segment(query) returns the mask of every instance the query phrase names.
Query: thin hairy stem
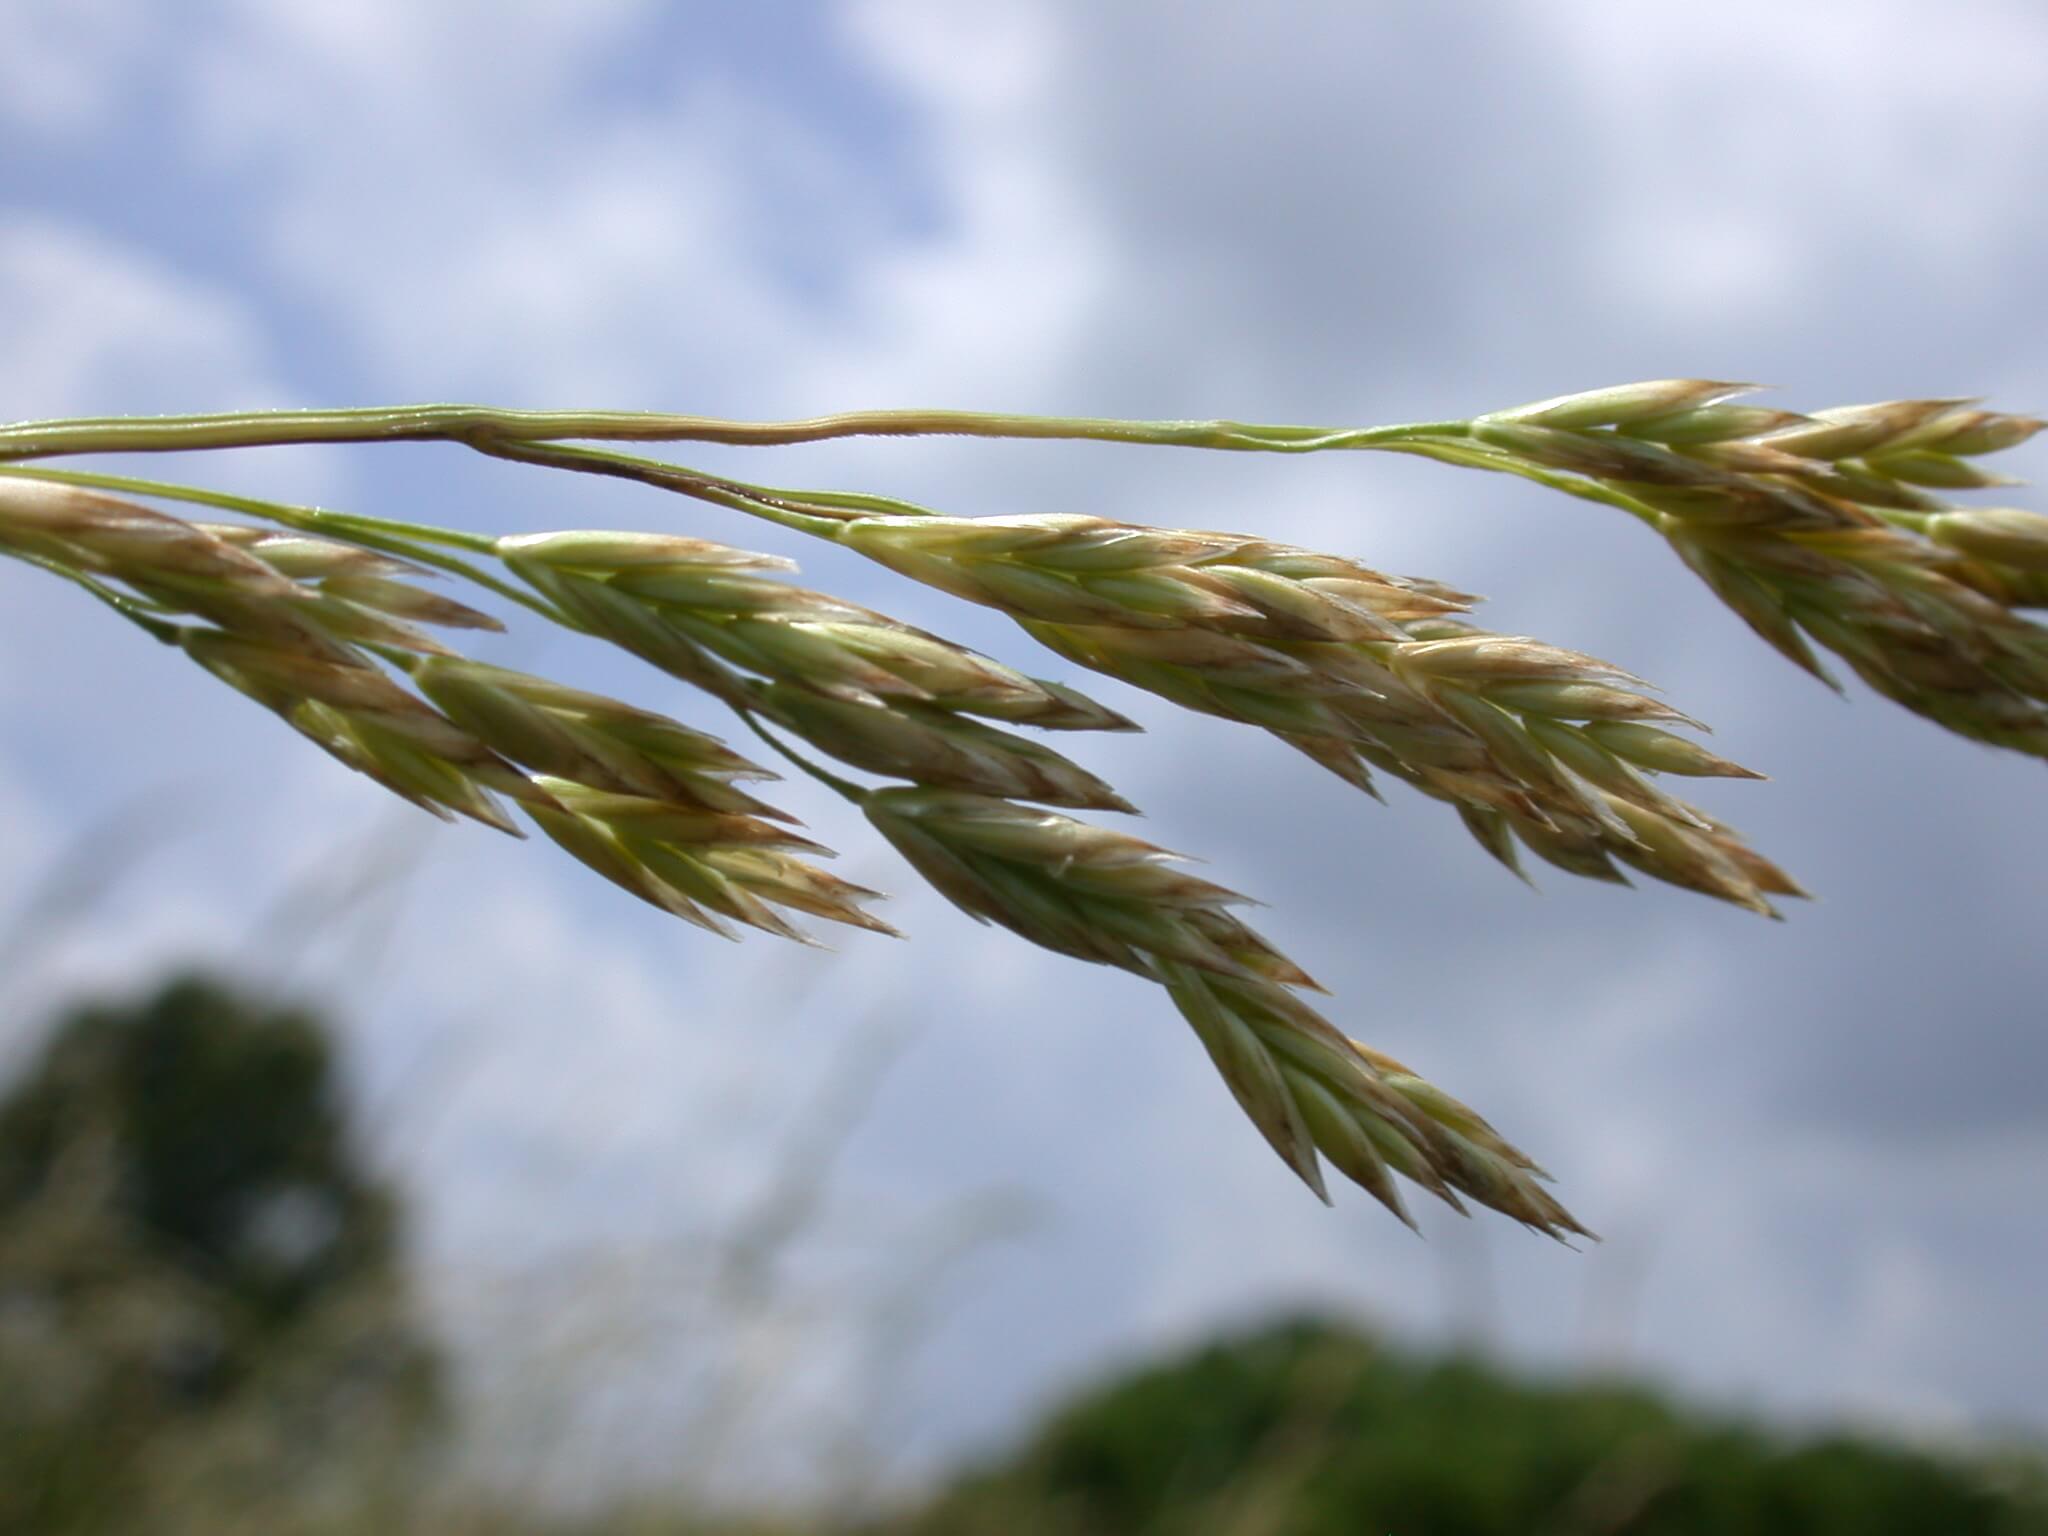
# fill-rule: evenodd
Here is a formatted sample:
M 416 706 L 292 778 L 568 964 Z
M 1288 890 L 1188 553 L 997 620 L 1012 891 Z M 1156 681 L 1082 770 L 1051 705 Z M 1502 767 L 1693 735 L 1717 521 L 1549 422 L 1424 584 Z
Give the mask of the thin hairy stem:
M 0 459 L 23 459 L 87 453 L 188 451 L 241 447 L 391 441 L 468 441 L 487 437 L 510 442 L 589 440 L 654 442 L 687 441 L 748 446 L 780 446 L 862 436 L 968 436 L 996 439 L 1064 440 L 1287 453 L 1377 448 L 1418 437 L 1464 435 L 1468 424 L 1456 421 L 1359 428 L 1269 425 L 1227 421 L 1151 421 L 920 409 L 858 411 L 784 422 L 745 422 L 663 413 L 512 410 L 461 404 L 424 404 L 389 408 L 249 412 L 183 416 L 94 418 L 20 423 L 0 429 Z
M 486 432 L 465 440 L 468 446 L 491 457 L 624 479 L 683 494 L 762 518 L 794 530 L 830 537 L 839 518 L 810 509 L 829 506 L 829 500 L 802 493 L 786 493 L 703 473 L 667 461 L 548 442 L 529 442 L 502 438 Z M 844 498 L 880 502 L 883 498 Z
M 1661 524 L 1663 515 L 1640 500 L 1610 486 L 1547 470 L 1468 440 L 1430 438 L 1425 440 L 1390 442 L 1372 445 L 1382 450 L 1427 458 L 1437 462 L 1516 476 L 1583 500 L 1620 509 L 1655 528 Z
M 58 560 L 37 554 L 0 548 L 0 552 L 49 572 L 75 584 L 161 643 L 175 647 L 179 645 L 185 628 L 154 616 L 145 604 Z
M 860 805 L 868 799 L 869 791 L 833 773 L 814 760 L 799 752 L 769 730 L 754 709 L 728 699 L 727 704 L 749 729 L 782 758 L 850 803 Z

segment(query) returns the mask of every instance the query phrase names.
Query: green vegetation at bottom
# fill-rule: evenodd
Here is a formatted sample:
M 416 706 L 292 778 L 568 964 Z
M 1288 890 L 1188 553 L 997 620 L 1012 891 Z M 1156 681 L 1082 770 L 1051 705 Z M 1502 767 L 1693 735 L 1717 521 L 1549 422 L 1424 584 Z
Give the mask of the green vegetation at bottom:
M 2039 1462 L 1948 1459 L 1844 1435 L 1793 1440 L 1748 1424 L 1707 1419 L 1626 1385 L 1529 1385 L 1469 1359 L 1410 1360 L 1342 1327 L 1305 1321 L 1267 1328 L 1110 1381 L 1053 1414 L 1014 1457 L 965 1477 L 891 1530 L 891 1536 L 1134 1536 L 1581 1536 L 1623 1532 L 1636 1536 L 2017 1536 L 2048 1532 Z
M 356 1144 L 326 1025 L 315 1015 L 206 978 L 182 977 L 128 1004 L 76 1008 L 57 1021 L 44 1052 L 0 1092 L 0 1536 L 254 1536 L 819 1536 L 1595 1536 L 1835 1536 L 2048 1536 L 2048 1481 L 2037 1453 L 1940 1455 L 1843 1435 L 1799 1438 L 1687 1410 L 1638 1387 L 1524 1382 L 1471 1358 L 1411 1358 L 1341 1326 L 1311 1320 L 1269 1326 L 1110 1379 L 1053 1413 L 1014 1450 L 884 1517 L 853 1507 L 767 1521 L 708 1515 L 692 1488 L 646 1492 L 603 1513 L 570 1517 L 454 1486 L 446 1454 L 457 1415 L 429 1332 L 413 1313 L 399 1192 L 373 1173 Z M 574 1485 L 575 1466 L 550 1465 L 557 1483 Z

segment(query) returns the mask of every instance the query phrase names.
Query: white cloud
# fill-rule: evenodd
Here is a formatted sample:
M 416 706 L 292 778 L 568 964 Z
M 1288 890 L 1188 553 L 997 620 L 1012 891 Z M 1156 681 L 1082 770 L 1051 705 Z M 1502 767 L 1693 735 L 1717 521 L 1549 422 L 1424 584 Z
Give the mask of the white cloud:
M 934 0 L 853 0 L 837 8 L 839 24 L 868 50 L 874 64 L 926 106 L 942 109 L 949 123 L 1009 116 L 1039 110 L 1058 78 L 1061 62 L 1057 22 L 1045 7 L 1008 0 L 967 12 Z
M 2048 121 L 2048 34 L 2035 7 L 1993 4 L 1933 19 L 1923 6 L 1887 3 L 1859 6 L 1854 14 L 1746 0 L 1697 15 L 1571 3 L 1549 9 L 1545 23 L 1557 63 L 1574 70 L 1583 101 L 1599 120 L 1592 144 L 1615 223 L 1592 240 L 1602 268 L 1636 304 L 1696 315 L 1756 313 L 1796 323 L 1801 297 L 1840 281 L 1844 246 L 1863 245 L 1847 258 L 1879 267 L 1976 276 L 1986 255 L 2038 216 L 2010 174 L 2017 146 L 2038 141 Z
M 1687 199 L 1668 197 L 1616 218 L 1602 253 L 1602 265 L 1614 291 L 1634 303 L 1688 316 L 1719 314 L 1739 317 L 1786 316 L 1811 276 L 1810 255 L 1785 237 L 1782 222 L 1747 209 L 1695 205 Z
M 268 378 L 264 335 L 246 302 L 207 281 L 181 276 L 142 251 L 49 216 L 14 209 L 0 224 L 0 346 L 10 363 L 0 383 L 0 419 L 258 406 L 284 403 Z
M 755 242 L 846 237 L 830 216 L 848 208 L 830 147 L 799 136 L 773 103 L 710 81 L 687 86 L 679 65 L 672 87 L 645 101 L 611 102 L 595 84 L 599 68 L 640 43 L 650 8 L 625 2 L 600 6 L 246 6 L 239 25 L 196 40 L 180 77 L 196 151 L 219 168 L 263 175 L 269 188 L 259 236 L 282 290 L 321 305 L 370 389 L 411 396 L 467 394 L 508 401 L 658 401 L 774 359 L 797 341 L 801 309 L 777 294 Z M 810 203 L 819 228 L 764 233 L 754 176 L 793 187 Z
M 11 120 L 16 130 L 59 141 L 96 138 L 110 130 L 126 105 L 136 70 L 145 68 L 162 47 L 168 12 L 127 0 L 17 0 L 8 9 L 6 47 L 0 50 L 0 121 Z
M 1057 96 L 1063 42 L 1051 16 L 1039 8 L 1015 4 L 984 7 L 970 13 L 924 0 L 885 0 L 842 7 L 840 22 L 863 62 L 899 86 L 922 120 L 940 215 L 937 228 L 878 251 L 859 270 L 845 329 L 853 334 L 804 361 L 804 393 L 813 399 L 997 401 L 1036 398 L 1052 389 L 1084 345 L 1083 326 L 1107 290 L 1114 253 L 1063 167 L 1045 155 L 1042 116 Z
M 963 27 L 939 8 L 858 7 L 842 29 L 857 59 L 903 96 L 931 144 L 937 228 L 892 231 L 883 170 L 797 113 L 791 97 L 678 66 L 664 89 L 614 101 L 594 93 L 593 79 L 617 54 L 645 47 L 650 9 L 622 2 L 599 10 L 534 6 L 507 17 L 503 7 L 249 6 L 236 24 L 179 39 L 169 79 L 193 156 L 213 172 L 268 179 L 257 235 L 283 290 L 321 305 L 369 388 L 415 397 L 466 393 L 501 400 L 674 402 L 732 411 L 781 403 L 1029 390 L 1072 353 L 1081 323 L 1100 298 L 1104 252 L 1033 136 L 1057 72 L 1057 33 L 1040 11 L 1015 5 Z

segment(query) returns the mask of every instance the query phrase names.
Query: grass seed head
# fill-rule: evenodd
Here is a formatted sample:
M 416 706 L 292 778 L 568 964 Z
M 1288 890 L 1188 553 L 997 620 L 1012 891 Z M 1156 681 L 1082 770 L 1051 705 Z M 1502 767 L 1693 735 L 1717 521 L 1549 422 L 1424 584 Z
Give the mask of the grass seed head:
M 1669 419 L 1672 415 L 1709 406 L 1755 389 L 1754 385 L 1686 379 L 1671 379 L 1628 384 L 1555 397 L 1488 414 L 1482 421 L 1571 429 L 1617 426 Z
M 1605 801 L 1617 789 L 1645 813 L 1696 827 L 1704 820 L 1642 778 L 1641 769 L 1585 732 L 1592 722 L 1697 724 L 1640 691 L 1641 681 L 1609 663 L 1529 639 L 1489 634 L 1451 619 L 1469 599 L 1431 583 L 1383 575 L 1353 561 L 1240 535 L 1145 528 L 1093 517 L 1051 516 L 980 519 L 906 516 L 850 519 L 837 532 L 841 540 L 905 574 L 1006 612 L 1059 655 L 1182 705 L 1264 728 L 1361 788 L 1372 790 L 1371 763 L 1475 814 L 1466 822 L 1497 857 L 1504 828 L 1540 827 L 1545 856 L 1569 869 L 1607 879 L 1624 844 L 1640 868 L 1754 907 L 1761 894 L 1728 881 L 1710 888 L 1674 857 L 1659 857 Z M 1667 417 L 1672 404 L 1714 395 L 1715 387 L 1649 393 Z M 1572 445 L 1580 435 L 1509 423 L 1502 431 L 1543 433 Z M 1670 458 L 1669 450 L 1650 443 L 1627 445 L 1645 459 Z M 1695 467 L 1686 472 L 1711 482 L 1722 472 Z M 1628 402 L 1603 401 L 1608 417 Z
M 568 852 L 622 888 L 673 915 L 731 938 L 728 920 L 802 942 L 811 940 L 777 910 L 786 908 L 889 935 L 895 931 L 861 908 L 878 894 L 838 879 L 795 855 L 829 852 L 783 826 L 757 817 L 684 808 L 658 800 L 593 790 L 574 782 L 543 776 L 538 781 L 556 804 L 533 815 L 544 832 Z
M 2031 438 L 2042 420 L 1983 411 L 1960 399 L 1922 399 L 1830 408 L 1787 423 L 1743 416 L 1718 402 L 1689 405 L 1663 417 L 1629 419 L 1611 409 L 1501 412 L 1470 424 L 1475 439 L 1527 465 L 1581 475 L 1637 506 L 1726 604 L 1784 656 L 1832 684 L 1814 645 L 1833 651 L 1875 690 L 1960 735 L 2048 758 L 2048 632 L 2018 611 L 2048 600 L 2048 518 L 2016 510 L 1954 508 L 1934 493 L 2011 484 L 1974 460 Z M 1576 398 L 1647 397 L 1676 388 L 1673 380 Z M 1719 387 L 1701 382 L 1702 400 Z
M 934 710 L 1057 729 L 1131 729 L 1130 721 L 1070 689 L 1040 682 L 994 660 L 868 609 L 799 587 L 749 574 L 758 569 L 789 569 L 788 562 L 691 540 L 650 536 L 557 534 L 500 539 L 498 549 L 515 571 L 599 632 L 686 680 L 728 687 L 730 669 L 841 701 L 884 707 L 908 701 Z
M 1059 953 L 1128 970 L 1163 985 L 1204 1045 L 1232 1094 L 1275 1151 L 1320 1196 L 1327 1199 L 1321 1156 L 1408 1222 L 1393 1175 L 1399 1173 L 1455 1205 L 1460 1192 L 1553 1234 L 1583 1230 L 1534 1183 L 1533 1167 L 1470 1111 L 1414 1078 L 1391 1084 L 1370 1057 L 1291 991 L 1314 983 L 1233 914 L 1242 897 L 1182 869 L 1176 856 L 1124 833 L 990 797 L 911 789 L 885 789 L 865 797 L 868 818 L 939 891 L 967 912 Z

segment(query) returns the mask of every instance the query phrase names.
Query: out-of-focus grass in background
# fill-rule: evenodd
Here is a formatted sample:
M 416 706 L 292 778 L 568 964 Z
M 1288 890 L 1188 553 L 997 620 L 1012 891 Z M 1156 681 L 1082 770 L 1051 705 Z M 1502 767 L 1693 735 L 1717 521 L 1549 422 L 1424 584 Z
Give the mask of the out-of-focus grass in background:
M 261 964 L 176 971 L 110 996 L 83 996 L 40 1019 L 9 1010 L 10 1066 L 0 1092 L 0 1532 L 441 1529 L 684 1528 L 736 1510 L 871 1511 L 892 1488 L 886 1410 L 960 1259 L 1031 1229 L 1040 1213 L 1019 1193 L 993 1189 L 943 1205 L 907 1233 L 881 1236 L 838 1221 L 837 1163 L 910 1038 L 887 1018 L 858 1022 L 810 1081 L 794 1074 L 770 1156 L 734 1145 L 731 1179 L 743 1188 L 711 1230 L 501 1262 L 483 1253 L 434 1271 L 409 1246 L 402 1188 L 379 1164 L 396 1156 L 335 1026 L 348 988 L 313 1008 L 288 980 L 316 934 L 353 950 L 353 971 L 368 975 L 387 935 L 378 903 L 396 900 L 410 868 L 395 846 L 374 837 L 282 896 L 254 928 Z M 120 892 L 118 870 L 140 859 L 164 808 L 155 795 L 79 840 L 0 928 L 0 959 L 22 970 Z M 616 1374 L 653 1348 L 677 1363 L 677 1381 L 650 1423 L 643 1400 L 619 1404 Z M 636 1485 L 653 1492 L 628 1518 L 589 1514 L 618 1499 L 624 1440 L 640 1446 Z M 437 1312 L 481 1348 L 453 1362 L 438 1335 Z M 452 1096 L 464 1068 L 458 1061 L 412 1090 Z M 793 1254 L 838 1287 L 791 1276 Z
M 938 1244 L 872 1271 L 874 1293 L 793 1299 L 782 1272 L 786 1250 L 815 1238 L 828 1217 L 834 1161 L 903 1043 L 870 1030 L 838 1064 L 737 1221 L 674 1256 L 527 1273 L 507 1324 L 549 1334 L 505 1351 L 546 1385 L 513 1371 L 456 1382 L 420 1296 L 401 1189 L 370 1166 L 358 1104 L 328 1016 L 261 980 L 192 972 L 28 1023 L 36 1040 L 0 1100 L 0 1533 L 450 1533 L 867 1532 L 874 1536 L 1025 1532 L 1299 1533 L 1762 1532 L 2018 1536 L 2048 1529 L 2048 1463 L 2038 1447 L 1909 1448 L 1842 1433 L 1795 1435 L 1691 1410 L 1622 1380 L 1523 1382 L 1472 1355 L 1417 1359 L 1334 1321 L 1271 1322 L 1114 1374 L 1049 1412 L 1009 1449 L 915 1491 L 889 1485 L 886 1421 L 870 1422 L 940 1299 L 929 1283 L 951 1256 L 1018 1227 L 1015 1205 L 996 1197 L 953 1212 Z M 606 1375 L 645 1308 L 619 1306 L 621 1281 L 674 1287 L 676 1305 L 655 1313 L 698 1363 L 649 1434 L 668 1448 L 666 1468 L 621 1496 L 583 1464 L 605 1426 Z M 813 1350 L 852 1326 L 865 1370 L 843 1375 L 806 1436 L 781 1398 Z M 67 917 L 61 882 L 15 920 L 9 937 L 50 936 Z M 493 1300 L 458 1281 L 435 1288 L 488 1316 Z M 780 1468 L 784 1482 L 735 1482 L 729 1463 Z M 753 1435 L 790 1440 L 765 1458 Z

